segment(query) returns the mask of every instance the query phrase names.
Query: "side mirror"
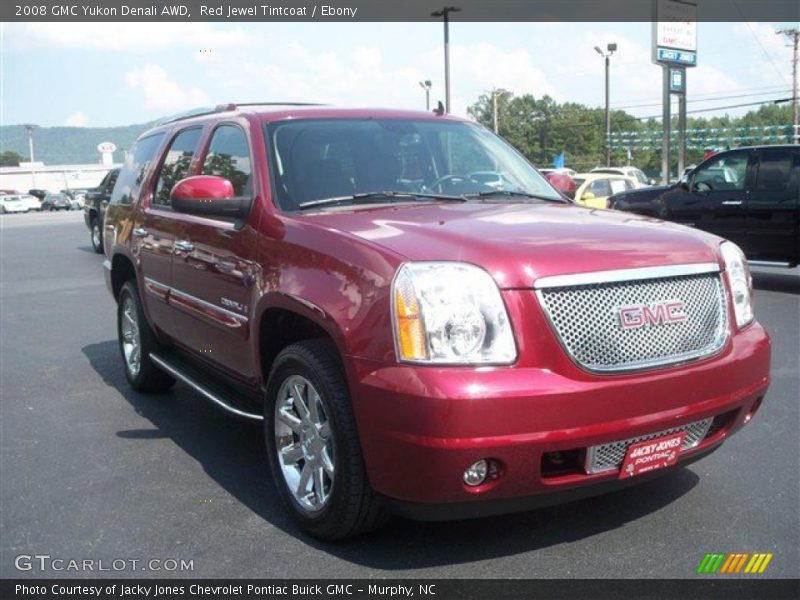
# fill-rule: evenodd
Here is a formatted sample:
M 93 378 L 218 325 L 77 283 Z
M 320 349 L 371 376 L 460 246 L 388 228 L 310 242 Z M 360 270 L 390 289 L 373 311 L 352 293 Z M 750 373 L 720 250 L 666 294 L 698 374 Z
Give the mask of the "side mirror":
M 249 213 L 252 198 L 235 197 L 232 183 L 227 179 L 218 176 L 200 175 L 186 178 L 179 181 L 171 190 L 170 197 L 172 208 L 178 212 L 200 216 L 238 218 L 244 217 Z
M 590 200 L 595 198 L 595 194 L 591 192 L 585 192 L 581 197 L 582 202 L 583 201 Z
M 678 186 L 687 191 L 691 190 L 690 189 L 690 186 L 688 178 L 684 177 L 679 181 Z
M 652 186 L 656 185 L 657 182 L 656 181 L 654 178 L 650 178 L 648 181 L 648 184 Z

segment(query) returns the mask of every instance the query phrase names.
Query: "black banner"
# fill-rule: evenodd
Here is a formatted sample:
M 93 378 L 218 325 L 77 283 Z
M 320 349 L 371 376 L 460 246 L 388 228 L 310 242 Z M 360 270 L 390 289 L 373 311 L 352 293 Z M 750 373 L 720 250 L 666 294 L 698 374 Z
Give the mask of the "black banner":
M 450 4 L 440 0 L 279 0 L 100 0 L 75 2 L 71 0 L 4 0 L 0 5 L 0 21 L 68 22 L 72 21 L 95 22 L 179 21 L 282 22 L 296 21 L 319 22 L 405 22 L 430 20 L 432 12 Z M 653 20 L 653 1 L 648 0 L 459 0 L 454 3 L 462 10 L 449 16 L 454 22 L 648 22 Z M 696 0 L 698 21 L 721 22 L 753 21 L 794 22 L 800 20 L 800 1 L 790 0 Z
M 412 579 L 362 580 L 112 580 L 0 580 L 0 597 L 4 600 L 127 600 L 220 600 L 225 599 L 248 600 L 288 600 L 318 598 L 350 600 L 424 598 L 439 600 L 462 599 L 499 600 L 520 598 L 569 600 L 586 598 L 616 600 L 678 598 L 682 600 L 701 599 L 718 599 L 730 600 L 747 599 L 796 600 L 800 595 L 800 583 L 796 580 L 742 579 L 698 579 L 689 580 L 486 580 L 426 580 Z

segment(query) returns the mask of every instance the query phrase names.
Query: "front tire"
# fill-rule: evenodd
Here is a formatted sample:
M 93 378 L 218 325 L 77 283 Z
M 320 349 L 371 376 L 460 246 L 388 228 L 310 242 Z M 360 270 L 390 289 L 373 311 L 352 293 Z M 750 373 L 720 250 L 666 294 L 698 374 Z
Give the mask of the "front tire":
M 119 295 L 117 316 L 119 345 L 124 364 L 126 377 L 132 388 L 139 392 L 165 392 L 176 382 L 171 376 L 157 368 L 150 358 L 150 354 L 158 348 L 157 340 L 144 315 L 137 287 L 133 280 L 129 280 L 122 287 Z
M 102 254 L 104 252 L 103 248 L 102 231 L 98 219 L 94 217 L 91 221 L 90 237 L 93 249 L 95 253 Z
M 368 481 L 350 401 L 350 396 L 337 351 L 333 343 L 327 340 L 308 340 L 287 346 L 276 358 L 269 378 L 264 413 L 264 433 L 271 469 L 280 495 L 294 520 L 312 536 L 325 540 L 337 540 L 355 536 L 375 528 L 385 520 L 385 514 Z

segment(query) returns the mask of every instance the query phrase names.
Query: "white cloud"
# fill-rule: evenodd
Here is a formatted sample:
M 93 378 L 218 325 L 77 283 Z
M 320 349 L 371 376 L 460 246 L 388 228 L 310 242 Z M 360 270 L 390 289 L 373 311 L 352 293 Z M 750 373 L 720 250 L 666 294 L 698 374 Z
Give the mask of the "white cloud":
M 79 111 L 69 115 L 66 119 L 64 123 L 66 126 L 77 127 L 84 127 L 89 123 L 89 119 L 85 113 Z
M 211 23 L 174 23 L 170 22 L 136 23 L 71 23 L 67 24 L 51 22 L 24 24 L 9 28 L 10 38 L 14 44 L 27 45 L 38 42 L 70 48 L 85 48 L 112 51 L 120 51 L 151 52 L 169 46 L 185 46 L 203 49 L 244 44 L 250 41 L 250 36 L 241 28 L 221 29 Z
M 197 87 L 183 87 L 169 79 L 169 75 L 162 67 L 152 64 L 148 64 L 128 72 L 125 77 L 128 87 L 141 92 L 144 97 L 144 107 L 148 109 L 165 111 L 178 110 L 183 110 L 207 104 L 209 101 L 207 93 Z

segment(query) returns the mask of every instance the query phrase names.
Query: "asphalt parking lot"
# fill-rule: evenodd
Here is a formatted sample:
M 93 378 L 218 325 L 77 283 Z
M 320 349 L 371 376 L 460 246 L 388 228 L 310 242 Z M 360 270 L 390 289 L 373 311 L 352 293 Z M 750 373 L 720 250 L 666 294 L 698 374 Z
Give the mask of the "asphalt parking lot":
M 774 557 L 763 577 L 800 577 L 800 445 L 797 440 L 800 423 L 800 274 L 798 270 L 756 269 L 756 314 L 773 338 L 773 384 L 756 420 L 708 458 L 649 483 L 611 495 L 527 513 L 474 521 L 432 524 L 397 520 L 371 535 L 337 545 L 323 544 L 301 534 L 286 517 L 269 477 L 259 426 L 230 419 L 181 383 L 169 395 L 147 396 L 132 392 L 125 381 L 115 334 L 115 306 L 102 281 L 102 256 L 92 253 L 81 212 L 0 216 L 0 577 L 100 576 L 104 573 L 16 571 L 14 558 L 21 554 L 45 554 L 66 559 L 192 559 L 194 571 L 179 573 L 125 571 L 105 574 L 119 576 L 266 577 L 391 577 L 460 578 L 589 577 L 690 578 L 706 552 L 774 552 Z

